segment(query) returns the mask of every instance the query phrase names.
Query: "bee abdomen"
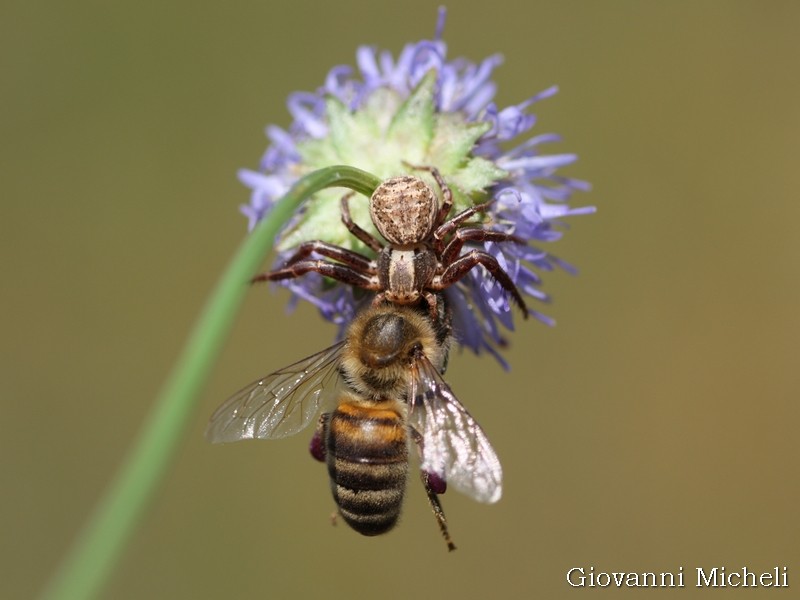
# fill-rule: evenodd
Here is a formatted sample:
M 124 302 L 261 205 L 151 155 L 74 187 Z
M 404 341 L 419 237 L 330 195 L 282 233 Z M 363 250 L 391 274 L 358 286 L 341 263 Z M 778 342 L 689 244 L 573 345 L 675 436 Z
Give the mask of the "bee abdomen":
M 328 422 L 326 439 L 327 459 L 333 495 L 343 518 L 352 528 L 364 535 L 377 535 L 387 532 L 397 523 L 404 494 L 408 469 L 407 435 L 404 420 L 396 409 L 382 405 L 370 406 L 343 402 L 332 414 Z

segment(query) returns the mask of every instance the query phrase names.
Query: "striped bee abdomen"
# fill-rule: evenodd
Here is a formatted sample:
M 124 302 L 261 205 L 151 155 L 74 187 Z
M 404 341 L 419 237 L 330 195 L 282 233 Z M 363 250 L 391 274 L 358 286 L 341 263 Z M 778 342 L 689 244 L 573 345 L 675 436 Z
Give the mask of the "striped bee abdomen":
M 354 529 L 364 535 L 378 535 L 389 531 L 397 522 L 404 494 L 408 470 L 408 446 L 405 419 L 397 402 L 365 403 L 342 401 L 326 423 L 325 441 L 327 461 L 333 496 L 345 521 Z

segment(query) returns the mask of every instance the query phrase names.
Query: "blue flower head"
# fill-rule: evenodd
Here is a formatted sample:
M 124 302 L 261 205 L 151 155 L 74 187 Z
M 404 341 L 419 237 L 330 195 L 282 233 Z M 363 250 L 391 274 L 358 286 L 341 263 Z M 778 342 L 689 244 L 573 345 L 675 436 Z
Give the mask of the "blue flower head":
M 577 160 L 574 154 L 543 154 L 540 147 L 559 138 L 550 134 L 526 137 L 536 122 L 529 110 L 533 104 L 556 93 L 554 86 L 515 105 L 499 109 L 493 101 L 497 86 L 490 77 L 503 60 L 496 54 L 476 64 L 460 58 L 448 61 L 446 45 L 441 37 L 445 13 L 441 10 L 434 39 L 407 45 L 396 59 L 388 52 L 362 46 L 356 53 L 357 71 L 348 66 L 333 67 L 320 90 L 313 93 L 293 93 L 287 103 L 294 121 L 287 131 L 272 125 L 266 131 L 271 142 L 257 171 L 242 170 L 239 177 L 252 191 L 250 203 L 242 207 L 251 229 L 301 176 L 321 168 L 343 163 L 371 173 L 381 179 L 409 173 L 409 164 L 437 167 L 454 193 L 453 215 L 471 205 L 494 199 L 490 210 L 482 216 L 483 225 L 528 240 L 528 244 L 484 242 L 484 250 L 493 255 L 523 293 L 545 302 L 549 299 L 540 289 L 540 273 L 558 267 L 573 269 L 538 246 L 561 238 L 561 218 L 595 211 L 592 207 L 572 208 L 567 204 L 573 191 L 589 188 L 584 182 L 557 175 L 558 168 Z M 511 308 L 505 290 L 481 268 L 476 268 L 446 293 L 453 312 L 453 328 L 459 342 L 477 353 L 489 351 L 505 365 L 497 350 L 505 344 L 502 329 L 513 329 Z M 367 254 L 372 252 L 346 230 L 340 219 L 341 189 L 330 189 L 317 193 L 284 228 L 277 241 L 277 265 L 281 265 L 299 243 L 318 239 Z M 281 282 L 293 292 L 292 304 L 301 298 L 315 304 L 325 318 L 339 325 L 341 330 L 351 321 L 360 304 L 360 295 L 349 286 L 332 282 L 312 273 Z M 350 205 L 354 220 L 374 235 L 378 235 L 369 218 L 367 202 L 354 198 Z M 534 310 L 530 313 L 547 324 L 553 321 Z

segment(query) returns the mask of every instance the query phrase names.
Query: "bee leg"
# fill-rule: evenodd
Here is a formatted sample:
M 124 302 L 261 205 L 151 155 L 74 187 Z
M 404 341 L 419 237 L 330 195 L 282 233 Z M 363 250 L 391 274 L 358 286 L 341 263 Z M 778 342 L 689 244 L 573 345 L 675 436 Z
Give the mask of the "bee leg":
M 338 523 L 338 511 L 334 511 L 331 515 L 330 517 L 331 525 L 335 527 Z
M 309 444 L 309 451 L 313 458 L 321 462 L 325 462 L 326 458 L 326 450 L 324 441 L 325 437 L 325 430 L 329 416 L 329 412 L 324 414 L 320 415 L 315 431 Z
M 423 484 L 437 496 L 444 494 L 447 489 L 447 484 L 446 480 L 434 473 L 425 471 L 422 471 Z
M 445 515 L 437 494 L 445 493 L 446 489 L 446 481 L 438 475 L 424 471 L 420 472 L 423 485 L 425 489 L 431 507 L 449 551 L 457 549 L 450 536 Z M 419 452 L 420 456 L 422 456 L 423 439 L 421 434 L 413 428 L 410 428 L 411 434 Z
M 443 479 L 423 471 L 421 473 L 422 481 L 426 491 L 427 496 L 443 537 L 447 545 L 449 552 L 457 549 L 450 537 L 444 512 L 438 497 L 437 493 L 434 489 L 441 485 L 446 487 Z

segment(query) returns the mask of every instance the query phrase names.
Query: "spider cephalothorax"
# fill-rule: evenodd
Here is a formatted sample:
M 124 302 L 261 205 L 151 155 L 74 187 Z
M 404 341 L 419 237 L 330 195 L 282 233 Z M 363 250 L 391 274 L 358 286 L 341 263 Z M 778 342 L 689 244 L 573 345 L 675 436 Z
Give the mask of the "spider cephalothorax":
M 341 209 L 343 223 L 352 234 L 378 255 L 373 260 L 357 252 L 319 240 L 302 243 L 282 268 L 255 277 L 253 281 L 291 279 L 312 271 L 357 287 L 376 292 L 373 304 L 379 304 L 385 301 L 405 305 L 425 300 L 433 317 L 437 315 L 436 292 L 443 290 L 459 281 L 473 268 L 480 265 L 507 291 L 527 316 L 527 307 L 514 282 L 490 253 L 472 248 L 462 255 L 461 251 L 466 242 L 526 242 L 514 235 L 477 226 L 459 227 L 472 216 L 487 211 L 492 201 L 472 206 L 447 219 L 453 205 L 452 192 L 435 167 L 413 167 L 419 170 L 429 171 L 441 190 L 442 199 L 440 205 L 433 190 L 422 179 L 407 175 L 390 178 L 376 188 L 369 201 L 371 219 L 386 243 L 381 241 L 352 221 L 348 203 L 351 193 L 343 197 Z M 313 253 L 331 260 L 310 258 Z

